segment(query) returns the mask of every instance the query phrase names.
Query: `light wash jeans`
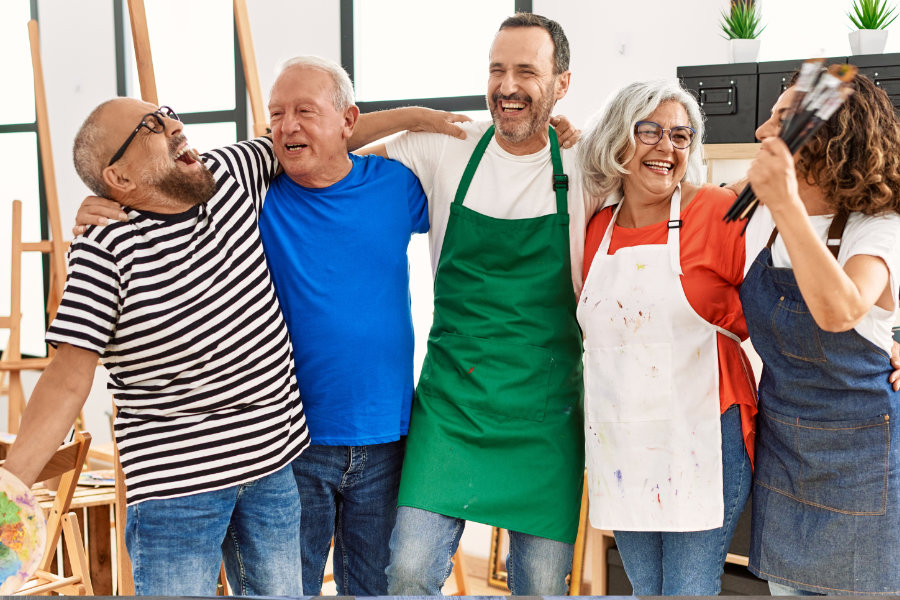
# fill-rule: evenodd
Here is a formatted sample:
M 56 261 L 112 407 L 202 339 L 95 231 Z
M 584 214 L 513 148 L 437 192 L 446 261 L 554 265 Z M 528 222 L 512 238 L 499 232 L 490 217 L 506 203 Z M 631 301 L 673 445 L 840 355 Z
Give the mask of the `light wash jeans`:
M 218 490 L 174 498 L 144 501 L 127 507 L 126 544 L 132 563 L 136 595 L 173 596 L 215 596 L 220 566 L 224 559 L 227 578 L 236 596 L 302 596 L 300 549 L 300 500 L 290 465 L 286 466 L 275 473 L 247 483 Z
M 387 592 L 386 568 L 390 558 L 389 541 L 396 517 L 399 484 L 406 438 L 394 442 L 361 446 L 337 446 L 311 445 L 291 464 L 303 506 L 301 529 L 304 596 L 320 596 L 324 571 L 332 541 L 334 537 L 333 570 L 338 596 L 384 596 Z
M 746 504 L 751 487 L 751 469 L 742 434 L 739 407 L 735 404 L 721 415 L 723 470 L 724 519 L 723 526 L 712 530 L 686 532 L 652 532 L 614 531 L 616 544 L 636 596 L 678 595 L 683 596 L 710 596 L 719 594 L 725 558 L 739 518 Z
M 809 591 L 791 587 L 775 582 L 769 581 L 768 584 L 771 596 L 821 596 L 826 595 L 821 593 Z
M 456 551 L 465 525 L 464 520 L 402 505 L 398 510 L 396 524 L 390 540 L 391 562 L 386 571 L 388 579 L 388 595 L 438 596 L 453 567 L 452 558 Z M 573 545 L 510 530 L 510 551 L 506 562 L 509 588 L 513 595 L 542 596 L 562 596 L 567 594 L 566 578 L 572 569 Z

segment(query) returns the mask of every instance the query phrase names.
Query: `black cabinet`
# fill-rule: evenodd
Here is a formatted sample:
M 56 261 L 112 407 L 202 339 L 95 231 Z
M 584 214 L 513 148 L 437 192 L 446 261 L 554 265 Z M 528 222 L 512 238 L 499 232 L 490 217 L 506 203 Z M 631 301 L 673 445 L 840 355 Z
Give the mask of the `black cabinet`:
M 772 107 L 803 60 L 792 60 L 767 62 L 689 66 L 677 67 L 677 75 L 684 87 L 695 95 L 706 118 L 706 132 L 705 143 L 742 143 L 755 142 L 755 129 L 768 119 Z M 888 93 L 895 107 L 900 111 L 900 53 L 892 54 L 864 55 L 827 58 L 825 64 L 844 63 L 848 62 L 859 67 L 860 73 L 867 76 Z
M 756 127 L 757 101 L 757 63 L 740 63 L 739 64 L 711 65 L 678 68 L 678 75 L 684 86 L 695 95 L 706 118 L 706 143 L 753 142 Z

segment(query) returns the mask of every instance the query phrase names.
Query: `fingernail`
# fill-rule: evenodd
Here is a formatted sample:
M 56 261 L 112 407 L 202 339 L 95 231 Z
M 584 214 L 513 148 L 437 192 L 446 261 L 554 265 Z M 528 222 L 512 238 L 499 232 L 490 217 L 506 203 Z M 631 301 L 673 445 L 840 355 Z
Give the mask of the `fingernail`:
M 107 218 L 103 217 L 100 217 L 98 220 L 100 225 L 106 225 L 108 221 Z
M 128 220 L 128 217 L 126 213 L 122 212 L 120 212 L 118 216 L 119 220 L 123 221 Z

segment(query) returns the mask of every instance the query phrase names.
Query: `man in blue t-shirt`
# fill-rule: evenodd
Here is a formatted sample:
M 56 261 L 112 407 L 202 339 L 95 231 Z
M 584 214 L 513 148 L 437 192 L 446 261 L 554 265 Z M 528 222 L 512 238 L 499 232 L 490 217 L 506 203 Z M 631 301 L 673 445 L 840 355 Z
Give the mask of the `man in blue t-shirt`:
M 339 65 L 317 57 L 302 57 L 288 61 L 274 84 L 269 105 L 274 151 L 285 172 L 273 179 L 264 202 L 259 225 L 268 265 L 293 343 L 296 369 L 312 445 L 292 466 L 301 496 L 301 548 L 304 595 L 319 595 L 331 539 L 335 542 L 333 569 L 338 595 L 365 596 L 386 595 L 385 569 L 390 560 L 389 541 L 397 510 L 397 495 L 413 392 L 413 330 L 410 309 L 407 249 L 412 233 L 426 233 L 429 227 L 426 195 L 414 174 L 400 163 L 378 157 L 349 155 L 347 145 L 359 115 L 348 75 Z

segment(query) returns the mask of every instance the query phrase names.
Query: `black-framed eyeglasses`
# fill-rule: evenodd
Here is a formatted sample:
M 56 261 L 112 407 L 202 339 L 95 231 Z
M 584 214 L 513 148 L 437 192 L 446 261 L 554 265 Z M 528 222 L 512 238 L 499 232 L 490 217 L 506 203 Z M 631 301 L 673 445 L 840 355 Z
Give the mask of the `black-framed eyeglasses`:
M 655 145 L 661 141 L 664 133 L 668 133 L 669 138 L 674 148 L 679 149 L 687 149 L 691 144 L 696 131 L 690 127 L 686 126 L 677 126 L 670 129 L 665 129 L 657 123 L 650 121 L 640 121 L 635 124 L 635 134 L 642 143 L 649 145 Z
M 165 131 L 164 117 L 175 120 L 180 120 L 177 114 L 168 106 L 160 106 L 158 110 L 154 112 L 145 114 L 140 122 L 112 157 L 107 165 L 110 166 L 121 158 L 129 145 L 142 128 L 146 128 L 153 133 L 161 133 Z

